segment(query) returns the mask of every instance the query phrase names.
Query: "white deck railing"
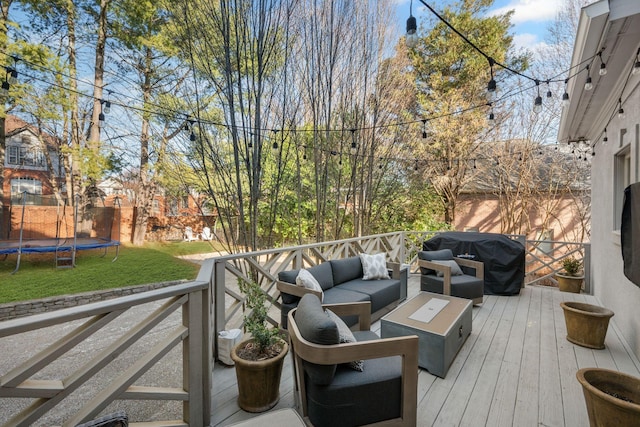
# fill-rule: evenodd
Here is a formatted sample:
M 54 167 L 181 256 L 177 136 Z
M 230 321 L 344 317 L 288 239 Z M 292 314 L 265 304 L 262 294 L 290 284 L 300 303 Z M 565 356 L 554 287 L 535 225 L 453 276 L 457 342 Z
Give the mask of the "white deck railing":
M 202 426 L 210 424 L 211 378 L 211 355 L 209 280 L 201 280 L 96 303 L 0 322 L 0 337 L 19 344 L 26 360 L 20 361 L 0 377 L 0 398 L 7 403 L 14 397 L 31 403 L 16 411 L 4 425 L 26 426 L 42 424 L 41 417 L 75 393 L 83 395 L 81 400 L 69 406 L 69 413 L 64 415 L 64 426 L 72 426 L 96 417 L 115 400 L 137 400 L 182 401 L 182 420 L 168 420 L 157 425 L 181 425 Z M 135 386 L 135 382 L 174 348 L 178 348 L 182 353 L 182 385 Z M 51 337 L 51 342 L 31 356 L 35 343 L 27 339 L 29 334 L 54 325 L 58 326 L 55 331 L 66 331 L 60 336 Z M 98 339 L 105 329 L 115 329 L 119 334 L 102 348 L 92 348 L 91 342 Z M 68 353 L 85 352 L 76 364 L 70 366 Z M 169 322 L 156 328 L 173 313 L 181 317 L 181 321 Z M 135 311 L 127 318 L 135 320 L 119 323 L 120 316 L 128 310 Z M 130 365 L 123 366 L 120 356 L 128 352 Z M 145 304 L 154 304 L 150 313 L 148 308 L 135 312 Z M 61 367 L 41 374 L 42 370 L 52 365 Z M 90 386 L 92 380 L 99 384 Z M 120 364 L 116 369 L 111 363 Z M 9 351 L 3 351 L 4 358 Z
M 417 270 L 417 252 L 423 248 L 421 243 L 438 233 L 433 231 L 425 232 L 397 232 L 360 237 L 341 240 L 217 257 L 212 259 L 214 275 L 212 281 L 212 292 L 214 304 L 213 327 L 215 334 L 226 329 L 241 328 L 243 323 L 244 301 L 237 284 L 239 280 L 258 282 L 271 301 L 270 322 L 275 326 L 279 321 L 280 304 L 278 300 L 279 294 L 276 288 L 276 282 L 279 272 L 294 269 L 309 267 L 328 260 L 356 255 L 362 252 L 371 253 L 386 252 L 389 260 L 411 265 L 411 271 Z M 522 235 L 506 235 L 512 239 L 517 240 L 525 246 L 526 256 L 526 269 L 525 284 L 555 283 L 554 275 L 561 269 L 560 261 L 569 255 L 583 260 L 585 268 L 585 291 L 590 293 L 590 245 L 585 243 L 528 240 Z

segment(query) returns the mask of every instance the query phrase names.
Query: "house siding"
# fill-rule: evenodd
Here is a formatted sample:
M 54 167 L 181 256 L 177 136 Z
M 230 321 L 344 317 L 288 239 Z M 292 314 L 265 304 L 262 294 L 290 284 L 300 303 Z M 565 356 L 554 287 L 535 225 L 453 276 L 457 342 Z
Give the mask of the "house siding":
M 592 209 L 592 274 L 594 285 L 594 293 L 605 307 L 612 309 L 615 313 L 615 322 L 636 355 L 640 355 L 640 317 L 637 312 L 640 301 L 640 288 L 628 280 L 624 275 L 619 232 L 616 228 L 616 201 L 621 199 L 621 188 L 616 188 L 615 171 L 615 156 L 630 143 L 631 166 L 630 175 L 632 183 L 639 181 L 638 169 L 640 148 L 640 91 L 636 88 L 624 104 L 626 119 L 621 121 L 616 115 L 606 129 L 609 141 L 605 144 L 598 140 L 596 147 L 596 155 L 593 159 L 592 167 L 593 173 L 592 194 L 593 198 Z

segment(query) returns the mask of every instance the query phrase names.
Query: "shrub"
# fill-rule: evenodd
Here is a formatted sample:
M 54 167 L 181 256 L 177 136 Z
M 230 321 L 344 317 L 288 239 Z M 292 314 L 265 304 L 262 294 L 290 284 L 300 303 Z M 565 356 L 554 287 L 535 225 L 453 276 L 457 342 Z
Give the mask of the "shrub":
M 562 266 L 564 270 L 568 276 L 579 276 L 580 271 L 582 267 L 582 262 L 573 257 L 568 257 L 562 260 Z

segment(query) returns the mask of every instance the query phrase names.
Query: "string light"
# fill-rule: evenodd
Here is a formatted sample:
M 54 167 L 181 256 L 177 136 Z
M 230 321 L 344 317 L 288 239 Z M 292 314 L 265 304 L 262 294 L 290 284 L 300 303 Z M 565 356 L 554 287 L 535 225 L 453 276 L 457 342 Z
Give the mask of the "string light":
M 607 132 L 607 128 L 604 128 L 604 134 L 603 141 L 603 145 L 607 143 L 608 141 Z
M 425 118 L 423 121 L 422 119 L 423 127 L 422 134 L 422 138 L 425 139 L 427 138 L 426 125 L 427 121 Z
M 568 79 L 565 79 L 565 90 L 562 96 L 562 105 L 566 108 L 569 104 L 570 99 L 567 90 Z
M 488 59 L 490 67 L 490 72 L 491 78 L 487 86 L 488 96 L 490 100 L 494 100 L 495 99 L 497 86 L 496 82 L 494 78 L 493 70 L 493 66 L 495 63 L 494 59 L 490 57 Z
M 638 48 L 638 50 L 636 54 L 636 58 L 632 71 L 632 75 L 636 75 L 640 74 L 640 48 Z
M 541 111 L 542 107 L 542 98 L 540 95 L 539 82 L 540 81 L 536 80 L 537 94 L 537 96 L 534 101 L 534 105 L 533 110 L 535 113 L 539 113 Z
M 589 66 L 589 65 L 586 66 L 587 74 L 587 78 L 584 85 L 584 89 L 585 91 L 589 91 L 593 89 L 592 79 L 590 75 Z
M 546 95 L 547 98 L 552 98 L 552 96 L 553 96 L 549 85 L 550 83 L 550 82 L 548 79 L 546 83 L 548 88 Z
M 600 63 L 599 75 L 602 76 L 606 75 L 607 74 L 607 70 L 605 62 L 602 59 L 602 52 L 599 52 L 598 54 L 601 64 Z
M 622 120 L 626 118 L 626 116 L 624 110 L 622 106 L 622 102 L 620 97 L 619 101 L 618 118 Z
M 417 44 L 418 39 L 417 32 L 417 22 L 416 18 L 412 14 L 412 0 L 411 0 L 410 5 L 410 16 L 407 20 L 406 25 L 406 37 L 405 42 L 408 48 L 414 48 Z

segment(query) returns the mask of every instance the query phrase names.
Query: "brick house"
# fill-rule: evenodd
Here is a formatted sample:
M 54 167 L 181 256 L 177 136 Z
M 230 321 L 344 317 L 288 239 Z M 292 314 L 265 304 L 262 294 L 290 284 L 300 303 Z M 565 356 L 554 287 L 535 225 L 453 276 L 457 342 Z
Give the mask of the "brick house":
M 4 198 L 3 205 L 7 206 L 11 203 L 21 203 L 22 193 L 26 191 L 29 195 L 25 201 L 29 204 L 41 204 L 38 195 L 53 195 L 57 188 L 61 194 L 65 191 L 64 186 L 64 171 L 60 157 L 60 141 L 52 136 L 41 131 L 34 126 L 13 115 L 7 115 L 5 122 L 5 141 L 6 145 L 3 169 L 4 184 L 3 189 Z

